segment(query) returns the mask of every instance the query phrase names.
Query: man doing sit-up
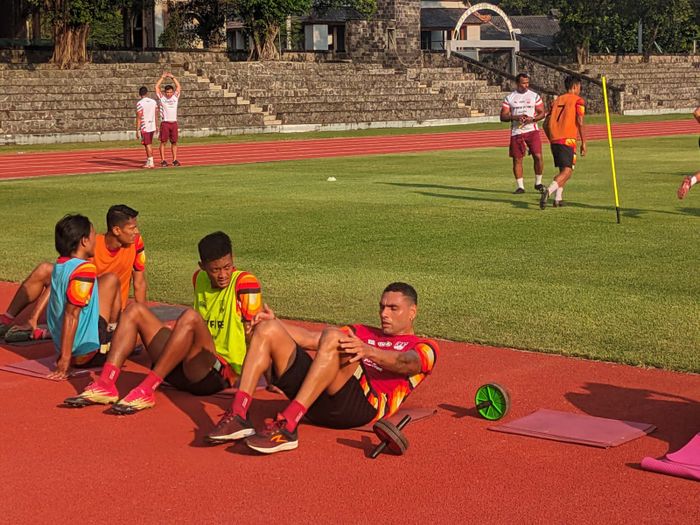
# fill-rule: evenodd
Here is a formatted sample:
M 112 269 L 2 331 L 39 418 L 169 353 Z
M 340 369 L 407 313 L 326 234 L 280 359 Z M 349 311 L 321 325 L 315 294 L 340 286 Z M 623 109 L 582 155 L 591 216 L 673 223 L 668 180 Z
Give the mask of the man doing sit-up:
M 317 425 L 333 428 L 352 428 L 394 414 L 412 391 L 433 371 L 439 348 L 435 342 L 415 335 L 413 325 L 417 312 L 417 293 L 411 285 L 397 282 L 389 285 L 383 291 L 379 305 L 381 328 L 358 325 L 314 331 L 277 319 L 267 306 L 256 318 L 255 328 L 244 363 L 239 386 L 231 407 L 208 436 L 209 441 L 220 442 L 248 437 L 246 444 L 257 452 L 270 453 L 298 448 L 297 426 L 304 416 Z M 260 377 L 270 366 L 274 385 L 292 401 L 259 435 L 247 418 L 253 393 Z M 304 349 L 316 350 L 314 359 Z
M 152 369 L 145 379 L 114 406 L 113 411 L 123 414 L 130 414 L 155 405 L 155 390 L 164 380 L 176 388 L 198 395 L 211 395 L 231 386 L 237 378 L 246 354 L 246 339 L 252 331 L 252 321 L 262 305 L 260 284 L 254 275 L 234 268 L 231 240 L 224 232 L 215 232 L 205 237 L 199 242 L 200 268 L 194 275 L 194 307 L 183 312 L 171 330 L 143 304 L 135 303 L 127 307 L 114 334 L 108 358 L 99 378 L 88 386 L 79 396 L 66 399 L 64 404 L 75 407 L 115 403 L 119 398 L 116 382 L 122 366 L 133 350 L 139 335 L 145 345 L 153 364 Z

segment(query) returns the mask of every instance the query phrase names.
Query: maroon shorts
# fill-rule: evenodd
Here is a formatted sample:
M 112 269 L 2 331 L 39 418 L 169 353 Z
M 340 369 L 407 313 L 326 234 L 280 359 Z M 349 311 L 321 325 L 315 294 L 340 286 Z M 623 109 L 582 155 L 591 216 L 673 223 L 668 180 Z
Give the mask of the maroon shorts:
M 518 159 L 525 157 L 529 149 L 529 154 L 542 154 L 542 144 L 539 130 L 517 135 L 512 135 L 510 140 L 509 153 L 510 157 Z
M 178 127 L 177 122 L 170 122 L 162 121 L 160 127 L 160 142 L 163 143 L 169 141 L 173 144 L 177 143 L 178 139 Z
M 142 130 L 141 135 L 141 141 L 142 145 L 146 146 L 152 144 L 153 137 L 155 132 L 143 132 Z

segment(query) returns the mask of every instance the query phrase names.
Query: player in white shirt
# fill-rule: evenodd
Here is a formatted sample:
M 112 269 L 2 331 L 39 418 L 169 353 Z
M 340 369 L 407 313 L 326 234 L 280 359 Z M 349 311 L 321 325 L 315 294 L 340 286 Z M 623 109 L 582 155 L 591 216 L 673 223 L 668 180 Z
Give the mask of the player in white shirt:
M 136 105 L 136 114 L 137 138 L 140 138 L 141 142 L 144 146 L 147 157 L 143 168 L 154 168 L 152 145 L 153 136 L 156 130 L 156 111 L 157 105 L 156 101 L 148 96 L 148 89 L 144 86 L 139 89 L 140 99 Z
M 516 78 L 516 89 L 506 97 L 502 105 L 500 116 L 501 122 L 511 122 L 511 133 L 509 153 L 513 160 L 513 171 L 517 186 L 514 193 L 518 194 L 525 193 L 523 175 L 523 159 L 528 151 L 533 158 L 536 179 L 535 184 L 535 189 L 541 192 L 545 190 L 542 184 L 543 163 L 541 138 L 537 122 L 545 118 L 546 114 L 544 103 L 539 95 L 529 89 L 529 76 L 525 73 L 519 73 Z
M 159 150 L 162 167 L 167 167 L 168 163 L 165 159 L 165 142 L 171 141 L 172 162 L 173 166 L 180 166 L 177 156 L 178 127 L 177 120 L 177 110 L 179 98 L 181 91 L 181 86 L 177 79 L 169 72 L 164 72 L 154 87 L 159 101 L 161 122 L 160 129 L 160 145 Z M 175 89 L 169 84 L 165 86 L 161 93 L 160 87 L 163 81 L 168 77 L 172 78 L 175 85 Z

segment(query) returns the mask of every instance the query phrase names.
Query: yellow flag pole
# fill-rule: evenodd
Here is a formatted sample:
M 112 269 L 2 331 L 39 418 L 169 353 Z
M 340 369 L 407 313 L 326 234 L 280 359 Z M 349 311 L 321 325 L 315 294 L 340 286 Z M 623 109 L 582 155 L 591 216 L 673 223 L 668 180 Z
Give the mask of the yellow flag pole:
M 612 138 L 607 91 L 606 77 L 602 75 L 602 83 L 605 109 L 607 132 L 610 151 L 611 166 L 615 201 L 615 206 L 617 219 L 617 223 L 620 224 L 620 208 L 615 165 L 614 150 Z

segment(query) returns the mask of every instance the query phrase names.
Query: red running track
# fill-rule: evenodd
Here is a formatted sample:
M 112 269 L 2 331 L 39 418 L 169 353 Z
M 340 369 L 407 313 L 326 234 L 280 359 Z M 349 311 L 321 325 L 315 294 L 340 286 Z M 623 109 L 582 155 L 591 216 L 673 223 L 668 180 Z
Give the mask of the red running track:
M 492 131 L 473 131 L 368 137 L 273 141 L 194 146 L 180 146 L 179 151 L 180 161 L 187 166 L 235 164 L 330 157 L 401 153 L 506 146 L 508 142 L 508 129 Z M 64 152 L 0 155 L 0 179 L 21 179 L 41 176 L 123 171 L 137 169 L 143 164 L 143 151 L 137 148 Z M 681 120 L 613 125 L 614 139 L 689 134 L 697 133 L 697 123 L 693 120 Z M 606 127 L 601 125 L 591 125 L 587 127 L 589 140 L 607 139 Z
M 408 424 L 404 431 L 411 445 L 404 457 L 384 455 L 373 461 L 364 457 L 376 439 L 354 430 L 328 430 L 301 424 L 299 449 L 267 457 L 251 455 L 243 444 L 212 447 L 203 445 L 203 437 L 230 402 L 230 395 L 196 397 L 169 389 L 159 391 L 155 408 L 133 416 L 119 417 L 104 414 L 100 406 L 68 411 L 55 405 L 86 386 L 87 377 L 60 383 L 0 372 L 0 517 L 7 524 L 140 523 L 306 523 L 507 524 L 534 524 L 697 525 L 700 483 L 641 471 L 637 465 L 645 455 L 659 457 L 684 445 L 700 428 L 700 376 L 498 348 L 443 341 L 435 372 L 407 401 L 411 406 L 436 407 L 439 413 L 429 419 Z M 508 387 L 513 402 L 507 421 L 544 408 L 657 424 L 657 432 L 613 449 L 606 450 L 487 431 L 489 423 L 473 415 L 473 391 L 486 381 L 496 381 Z M 51 343 L 24 347 L 0 345 L 0 365 L 51 354 Z M 266 392 L 257 392 L 250 411 L 255 425 L 284 407 L 283 399 Z M 128 362 L 117 383 L 122 393 L 138 384 L 148 369 L 141 360 Z M 17 285 L 0 282 L 0 312 L 4 310 Z

